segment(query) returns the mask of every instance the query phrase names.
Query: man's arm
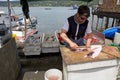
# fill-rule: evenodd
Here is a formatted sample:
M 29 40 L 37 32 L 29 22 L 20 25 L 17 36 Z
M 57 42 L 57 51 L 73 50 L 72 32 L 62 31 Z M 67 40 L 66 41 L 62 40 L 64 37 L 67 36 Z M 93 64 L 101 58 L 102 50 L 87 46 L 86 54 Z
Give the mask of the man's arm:
M 70 40 L 66 34 L 68 32 L 64 29 L 61 29 L 61 34 L 60 35 L 64 41 L 68 43 L 72 49 L 76 49 L 78 46 L 78 45 Z
M 88 51 L 91 51 L 90 47 L 92 40 L 92 33 L 88 33 L 87 36 L 86 47 Z
M 89 48 L 90 50 L 90 46 L 92 41 L 92 31 L 91 26 L 91 22 L 89 22 L 86 30 L 87 38 L 86 44 L 86 48 Z
M 68 36 L 66 34 L 67 31 L 63 29 L 61 29 L 61 35 L 60 35 L 64 41 L 68 43 L 69 44 L 73 42 L 68 38 Z

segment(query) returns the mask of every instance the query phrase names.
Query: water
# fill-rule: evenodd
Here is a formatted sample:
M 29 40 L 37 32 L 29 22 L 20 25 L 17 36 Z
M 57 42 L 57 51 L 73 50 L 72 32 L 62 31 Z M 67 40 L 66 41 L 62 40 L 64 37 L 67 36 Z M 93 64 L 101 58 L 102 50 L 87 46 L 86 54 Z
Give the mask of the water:
M 60 30 L 64 24 L 67 18 L 68 17 L 75 14 L 77 10 L 72 10 L 71 11 L 72 7 L 31 7 L 29 8 L 30 10 L 30 16 L 34 16 L 37 17 L 39 28 L 38 26 L 39 32 L 40 33 L 49 33 L 57 31 L 55 30 L 59 31 L 60 31 Z M 21 14 L 22 12 L 22 11 L 21 7 L 13 7 L 14 12 L 17 14 Z M 97 18 L 95 15 L 94 23 L 93 27 L 97 26 L 96 25 Z M 8 12 L 6 7 L 6 9 L 3 8 L 4 11 L 7 12 Z M 92 15 L 91 17 L 90 15 L 89 20 L 91 20 Z M 101 27 L 100 25 L 102 24 L 99 24 L 100 28 Z
M 33 16 L 37 17 L 39 27 L 38 28 L 40 33 L 49 33 L 53 32 L 57 30 L 59 31 L 64 24 L 66 20 L 66 18 L 70 16 L 75 14 L 76 12 L 76 10 L 71 10 L 70 11 L 71 7 L 30 7 L 30 15 Z M 22 11 L 20 7 L 14 7 L 14 10 L 16 14 L 18 14 L 22 13 Z

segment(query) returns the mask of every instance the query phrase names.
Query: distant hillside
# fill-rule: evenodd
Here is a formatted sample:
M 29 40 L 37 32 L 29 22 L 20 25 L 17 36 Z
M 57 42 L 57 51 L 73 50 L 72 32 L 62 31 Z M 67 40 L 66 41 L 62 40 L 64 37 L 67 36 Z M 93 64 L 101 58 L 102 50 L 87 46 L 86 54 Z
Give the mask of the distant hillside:
M 87 3 L 83 1 L 73 0 L 75 1 L 67 0 L 61 0 L 57 1 L 59 0 L 55 0 L 51 1 L 53 0 L 49 1 L 44 0 L 38 1 L 39 0 L 34 1 L 36 0 L 32 1 L 28 0 L 28 3 L 30 7 L 43 6 L 70 6 L 75 5 L 75 4 L 79 6 L 79 5 L 83 4 L 87 4 Z M 11 1 L 11 5 L 12 7 L 19 6 L 17 7 L 21 6 L 20 3 L 20 1 Z M 8 5 L 6 1 L 0 1 L 0 7 L 6 7 Z M 92 5 L 96 5 L 98 2 L 98 0 L 93 0 L 92 3 L 91 1 L 89 5 L 91 6 Z
M 6 7 L 8 5 L 7 1 L 0 1 L 0 7 Z M 20 4 L 20 2 L 18 1 L 10 1 L 11 5 L 14 6 L 19 6 Z

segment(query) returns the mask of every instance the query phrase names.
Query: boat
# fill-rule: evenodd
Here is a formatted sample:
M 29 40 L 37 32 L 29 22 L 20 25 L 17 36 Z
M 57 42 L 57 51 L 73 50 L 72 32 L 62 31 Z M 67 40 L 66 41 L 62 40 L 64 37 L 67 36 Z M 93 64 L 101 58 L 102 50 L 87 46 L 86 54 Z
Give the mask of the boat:
M 37 18 L 33 16 L 29 16 L 31 17 L 28 19 L 26 19 L 26 25 L 33 27 L 37 25 Z M 17 21 L 19 25 L 25 25 L 25 21 L 24 17 L 18 17 L 18 20 Z
M 9 42 L 7 41 L 11 38 L 11 34 L 8 30 L 8 29 L 4 23 L 0 23 L 0 47 L 1 49 L 3 45 L 7 42 Z
M 19 24 L 16 23 L 17 19 L 17 16 L 16 15 L 12 15 L 10 16 L 11 20 L 9 19 L 9 15 L 3 11 L 0 11 L 0 23 L 3 23 L 7 26 L 5 27 L 10 27 L 11 24 L 11 27 L 15 27 Z M 11 23 L 10 24 L 10 22 L 11 22 Z
M 13 35 L 15 35 L 15 38 L 17 43 L 22 42 L 23 43 L 26 39 L 27 37 L 33 35 L 37 33 L 39 31 L 36 29 L 29 28 L 25 30 L 23 29 L 25 28 L 21 28 L 21 30 L 12 30 Z M 20 27 L 21 27 L 21 26 L 20 25 Z
M 33 16 L 30 17 L 30 19 L 26 19 L 26 23 L 25 25 L 25 21 L 24 17 L 21 17 L 20 15 L 20 17 L 14 14 L 13 16 L 13 13 L 10 17 L 10 23 L 9 20 L 9 15 L 4 12 L 5 11 L 0 11 L 0 22 L 1 24 L 5 24 L 8 29 L 10 29 L 10 24 L 11 26 L 12 35 L 14 36 L 18 47 L 20 47 L 20 44 L 23 44 L 27 37 L 35 34 L 39 31 L 37 29 L 38 25 L 37 22 L 37 18 Z
M 78 6 L 76 5 L 72 5 L 69 10 L 77 10 L 78 8 Z
M 78 9 L 78 6 L 76 5 L 71 6 L 73 7 L 73 10 Z
M 18 32 L 18 33 L 22 32 L 20 33 L 24 35 L 25 34 L 25 30 L 26 32 L 27 37 L 29 34 L 31 35 L 33 34 L 31 34 L 30 33 L 32 32 L 30 31 L 34 32 L 33 31 L 37 32 L 37 28 L 38 26 L 37 22 L 37 18 L 33 16 L 31 16 L 30 19 L 26 19 L 25 21 L 24 17 L 18 17 L 18 20 L 16 22 L 18 25 L 16 27 L 12 27 L 12 29 L 13 33 L 19 36 L 21 35 L 18 34 L 14 32 Z
M 30 20 L 28 19 L 26 19 L 26 28 L 25 25 L 24 21 L 25 21 L 23 17 L 20 17 L 20 18 L 16 15 L 12 15 L 10 16 L 11 20 L 10 19 L 11 23 L 11 26 L 12 34 L 15 35 L 16 39 L 16 42 L 19 43 L 20 42 L 21 43 L 22 42 L 23 43 L 28 36 L 35 34 L 38 32 L 37 27 L 38 27 L 37 22 L 37 18 L 32 16 L 31 18 L 30 16 Z M 5 24 L 7 28 L 10 28 L 9 18 L 8 14 L 7 14 L 2 11 L 0 13 L 1 17 L 0 18 L 0 23 Z
M 53 8 L 45 8 L 45 10 L 51 10 Z

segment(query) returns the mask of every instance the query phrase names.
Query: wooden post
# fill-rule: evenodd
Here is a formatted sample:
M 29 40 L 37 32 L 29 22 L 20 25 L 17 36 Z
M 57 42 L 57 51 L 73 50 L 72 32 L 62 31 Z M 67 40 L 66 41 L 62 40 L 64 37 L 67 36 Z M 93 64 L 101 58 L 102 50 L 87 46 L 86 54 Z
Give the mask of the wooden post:
M 112 24 L 112 28 L 114 26 L 115 18 L 113 18 Z
M 102 29 L 103 25 L 104 17 L 102 18 L 101 27 L 101 32 L 103 28 Z
M 96 27 L 96 31 L 98 29 L 99 17 L 97 15 L 97 20 Z
M 116 19 L 116 26 L 120 26 L 120 19 Z
M 24 33 L 25 39 L 27 37 L 27 33 L 26 22 L 26 18 L 24 14 L 24 27 L 25 35 Z
M 94 19 L 94 15 L 92 15 L 92 22 L 91 27 L 93 31 L 93 25 Z
M 107 16 L 105 22 L 106 22 L 105 25 L 105 29 L 109 28 L 108 27 L 109 19 Z

